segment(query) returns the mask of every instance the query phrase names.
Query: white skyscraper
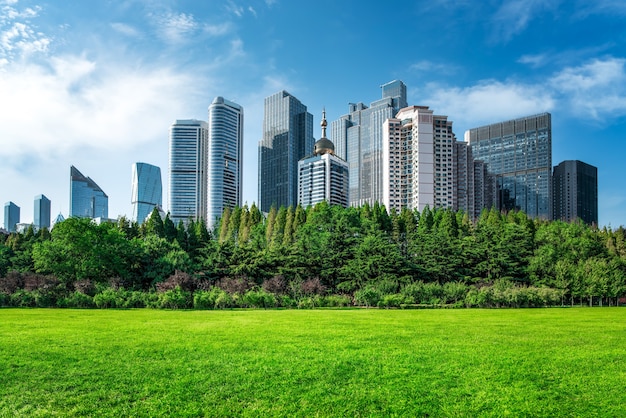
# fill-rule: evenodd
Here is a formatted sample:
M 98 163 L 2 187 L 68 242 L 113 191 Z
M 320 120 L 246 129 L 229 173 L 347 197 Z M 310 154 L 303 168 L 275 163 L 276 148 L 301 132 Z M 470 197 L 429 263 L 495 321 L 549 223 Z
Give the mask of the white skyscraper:
M 243 109 L 240 105 L 217 96 L 208 108 L 208 125 L 209 129 L 208 142 L 208 189 L 207 224 L 210 229 L 221 216 L 224 209 L 228 207 L 240 206 L 242 197 L 242 159 L 243 137 Z
M 187 223 L 190 219 L 197 220 L 201 218 L 206 220 L 207 206 L 207 172 L 208 128 L 207 122 L 196 120 L 177 120 L 170 126 L 169 179 L 169 210 L 172 221 L 176 224 L 180 221 Z

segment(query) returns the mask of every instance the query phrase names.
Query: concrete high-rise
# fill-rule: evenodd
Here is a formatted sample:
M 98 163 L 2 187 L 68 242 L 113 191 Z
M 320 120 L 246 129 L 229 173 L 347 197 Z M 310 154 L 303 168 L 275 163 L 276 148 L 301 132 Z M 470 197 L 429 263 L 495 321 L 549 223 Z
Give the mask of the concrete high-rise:
M 207 207 L 207 182 L 208 126 L 207 122 L 198 120 L 177 120 L 170 126 L 169 173 L 169 210 L 172 221 L 177 224 L 181 221 L 186 224 L 190 219 L 197 220 L 206 219 Z
M 312 153 L 314 144 L 313 129 L 313 115 L 307 111 L 307 107 L 296 98 L 283 90 L 265 99 L 264 107 L 263 136 L 259 143 L 258 183 L 259 201 L 260 210 L 267 213 L 272 206 L 295 206 L 298 201 L 298 161 L 304 157 Z
M 345 207 L 349 205 L 348 193 L 349 179 L 347 162 L 333 154 L 335 150 L 334 144 L 326 137 L 326 129 L 327 123 L 324 111 L 322 122 L 322 137 L 314 145 L 314 151 L 312 156 L 301 159 L 298 165 L 298 203 L 305 207 L 312 206 L 325 200 L 332 205 L 339 205 Z
M 522 210 L 531 218 L 552 219 L 552 147 L 551 116 L 548 112 L 536 115 L 507 121 L 472 129 L 465 133 L 465 139 L 472 149 L 473 158 L 486 163 L 488 172 L 496 176 L 498 195 L 497 202 L 501 211 Z
M 9 201 L 10 202 L 5 203 L 4 210 L 4 228 L 9 232 L 16 232 L 16 225 L 20 223 L 20 207 L 13 202 Z
M 138 162 L 132 165 L 131 199 L 132 209 L 132 215 L 131 220 L 141 225 L 151 213 L 155 207 L 162 207 L 162 180 L 160 167 L 146 163 Z
M 349 195 L 351 206 L 359 206 L 365 203 L 383 202 L 383 121 L 394 117 L 401 108 L 407 107 L 406 85 L 401 81 L 395 80 L 381 86 L 382 98 L 371 103 L 369 107 L 362 103 L 349 103 L 349 113 L 332 122 L 330 128 L 330 140 L 335 144 L 337 156 L 347 161 L 349 165 L 350 179 Z
M 562 162 L 554 167 L 553 176 L 553 219 L 569 222 L 578 219 L 580 219 L 588 224 L 598 224 L 598 192 L 597 171 L 596 167 L 577 160 L 569 160 Z
M 84 176 L 80 171 L 71 165 L 70 174 L 70 208 L 69 217 L 100 218 L 108 218 L 108 197 L 104 191 L 89 177 Z
M 42 194 L 35 197 L 34 202 L 34 227 L 37 229 L 46 228 L 50 229 L 51 223 L 51 201 L 44 195 Z
M 209 228 L 213 227 L 225 208 L 231 208 L 241 205 L 242 193 L 242 179 L 243 161 L 242 157 L 243 145 L 243 109 L 240 105 L 220 97 L 216 97 L 209 107 L 208 112 L 208 187 L 207 224 Z

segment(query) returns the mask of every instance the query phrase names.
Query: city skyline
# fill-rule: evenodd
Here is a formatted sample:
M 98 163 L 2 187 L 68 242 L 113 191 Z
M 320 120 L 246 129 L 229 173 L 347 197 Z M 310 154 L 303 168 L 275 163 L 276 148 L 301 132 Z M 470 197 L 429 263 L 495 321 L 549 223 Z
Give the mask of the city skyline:
M 468 129 L 544 112 L 552 113 L 553 165 L 566 160 L 581 160 L 598 168 L 599 225 L 626 226 L 626 191 L 621 182 L 621 160 L 626 147 L 626 57 L 625 4 L 620 2 L 498 1 L 488 5 L 439 0 L 402 7 L 374 2 L 293 4 L 282 1 L 234 1 L 217 4 L 197 4 L 193 2 L 143 1 L 68 6 L 25 0 L 0 0 L 0 97 L 4 97 L 0 114 L 0 177 L 11 180 L 0 189 L 0 199 L 29 209 L 34 195 L 43 193 L 52 201 L 52 217 L 70 212 L 66 168 L 74 164 L 90 174 L 109 195 L 109 217 L 132 214 L 127 168 L 135 161 L 146 161 L 167 170 L 167 129 L 173 119 L 205 119 L 213 96 L 229 97 L 246 109 L 242 203 L 257 202 L 257 142 L 262 136 L 263 98 L 283 89 L 298 97 L 317 121 L 325 107 L 330 122 L 344 115 L 348 102 L 358 100 L 368 104 L 381 97 L 376 88 L 393 79 L 406 83 L 408 104 L 428 107 L 452 122 L 457 139 Z M 402 28 L 425 41 L 394 54 Z M 392 21 L 398 31 L 377 31 L 379 21 Z M 31 210 L 22 210 L 22 222 L 33 222 Z M 326 29 L 320 35 L 318 23 L 324 21 Z M 319 138 L 319 128 L 314 124 L 314 138 Z M 170 190 L 163 188 L 165 202 Z M 392 51 L 383 57 L 378 51 Z

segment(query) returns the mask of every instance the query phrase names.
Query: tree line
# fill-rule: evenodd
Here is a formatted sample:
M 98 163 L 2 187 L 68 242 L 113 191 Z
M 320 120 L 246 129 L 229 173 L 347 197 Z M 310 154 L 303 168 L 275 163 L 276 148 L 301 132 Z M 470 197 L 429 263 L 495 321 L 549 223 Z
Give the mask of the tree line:
M 463 211 L 436 209 L 390 211 L 378 204 L 344 208 L 323 202 L 312 207 L 273 207 L 265 217 L 255 205 L 226 209 L 215 229 L 209 230 L 203 220 L 174 224 L 168 214 L 163 220 L 156 209 L 142 226 L 121 217 L 117 223 L 96 224 L 91 219 L 70 218 L 55 225 L 53 229 L 0 235 L 0 306 L 131 307 L 183 308 L 360 306 L 402 307 L 425 306 L 511 307 L 573 305 L 616 305 L 626 294 L 626 229 L 595 228 L 578 222 L 531 220 L 522 212 L 502 213 L 494 209 L 484 211 L 474 223 Z

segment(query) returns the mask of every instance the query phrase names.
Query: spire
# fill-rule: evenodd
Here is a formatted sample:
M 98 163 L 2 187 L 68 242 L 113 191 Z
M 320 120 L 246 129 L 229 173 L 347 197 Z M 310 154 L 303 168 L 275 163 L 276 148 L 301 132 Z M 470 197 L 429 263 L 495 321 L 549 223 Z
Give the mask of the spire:
M 325 108 L 323 108 L 323 115 L 321 123 L 322 133 L 321 137 L 324 138 L 326 138 L 326 130 L 327 124 L 326 117 Z

